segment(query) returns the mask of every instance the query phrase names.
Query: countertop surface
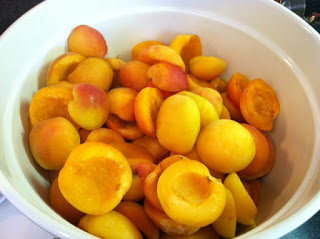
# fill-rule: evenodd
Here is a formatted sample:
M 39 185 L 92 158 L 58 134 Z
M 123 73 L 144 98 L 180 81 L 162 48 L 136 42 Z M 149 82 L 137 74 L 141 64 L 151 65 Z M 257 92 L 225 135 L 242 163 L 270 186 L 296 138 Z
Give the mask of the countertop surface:
M 0 206 L 0 239 L 20 239 L 24 238 L 29 239 L 29 238 L 36 239 L 55 239 L 54 235 L 47 232 L 35 224 L 18 211 L 7 199 Z M 0 0 L 0 35 L 16 20 L 27 11 L 42 1 L 40 0 Z M 290 233 L 280 239 L 320 239 L 320 212 L 317 212 L 312 218 Z

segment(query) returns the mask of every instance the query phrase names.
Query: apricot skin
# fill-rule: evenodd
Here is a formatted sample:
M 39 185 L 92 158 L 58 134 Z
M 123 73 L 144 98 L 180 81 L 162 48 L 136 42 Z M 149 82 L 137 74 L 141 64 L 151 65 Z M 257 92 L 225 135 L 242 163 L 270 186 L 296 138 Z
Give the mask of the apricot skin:
M 86 57 L 103 57 L 107 54 L 108 48 L 105 40 L 102 34 L 97 30 L 89 26 L 85 25 L 80 25 L 73 29 L 68 39 L 68 50 L 71 52 L 76 52 L 81 54 Z
M 139 91 L 145 87 L 150 78 L 147 75 L 148 70 L 151 66 L 141 61 L 131 61 L 124 65 L 120 70 L 120 78 L 122 86 L 134 89 L 134 90 Z

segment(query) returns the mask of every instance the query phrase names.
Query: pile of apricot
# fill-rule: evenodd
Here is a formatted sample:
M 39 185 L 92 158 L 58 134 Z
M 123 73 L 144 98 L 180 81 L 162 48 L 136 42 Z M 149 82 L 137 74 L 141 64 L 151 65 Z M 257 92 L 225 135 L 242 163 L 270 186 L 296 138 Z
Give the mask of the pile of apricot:
M 105 37 L 97 30 L 87 25 L 79 25 L 70 33 L 67 44 L 68 52 L 56 58 L 50 65 L 47 76 L 47 85 L 35 93 L 30 104 L 29 113 L 32 128 L 29 135 L 31 152 L 38 164 L 49 172 L 51 185 L 50 198 L 53 209 L 68 221 L 91 234 L 103 238 L 209 238 L 235 238 L 238 224 L 254 226 L 261 185 L 261 178 L 270 172 L 275 160 L 273 144 L 266 132 L 272 130 L 274 121 L 280 110 L 280 104 L 274 89 L 262 79 L 251 80 L 241 73 L 235 73 L 228 82 L 220 78 L 227 66 L 225 61 L 217 57 L 202 55 L 201 39 L 196 35 L 177 35 L 169 45 L 153 40 L 141 42 L 132 48 L 132 61 L 125 62 L 117 58 L 106 58 L 108 49 Z

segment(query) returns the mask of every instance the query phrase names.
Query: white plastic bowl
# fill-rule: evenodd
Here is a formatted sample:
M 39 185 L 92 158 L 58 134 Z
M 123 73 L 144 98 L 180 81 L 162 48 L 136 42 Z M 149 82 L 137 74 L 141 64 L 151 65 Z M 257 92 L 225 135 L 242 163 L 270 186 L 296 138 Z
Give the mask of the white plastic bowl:
M 129 60 L 131 48 L 138 42 L 149 39 L 154 39 L 169 43 L 176 35 L 186 33 L 198 34 L 202 40 L 205 54 L 217 56 L 226 60 L 227 69 L 222 78 L 229 79 L 232 74 L 239 71 L 251 78 L 263 78 L 275 89 L 279 97 L 282 108 L 271 135 L 276 150 L 276 164 L 272 171 L 263 181 L 261 201 L 257 218 L 257 227 L 245 233 L 237 238 L 277 238 L 296 228 L 319 210 L 320 204 L 319 119 L 320 91 L 320 39 L 318 34 L 308 25 L 288 10 L 270 0 L 223 0 L 200 0 L 196 1 L 168 0 L 157 1 L 143 0 L 139 1 L 121 0 L 116 1 L 98 0 L 85 1 L 73 0 L 47 0 L 26 14 L 3 34 L 0 40 L 0 160 L 0 189 L 17 208 L 33 221 L 50 232 L 62 238 L 94 238 L 64 220 L 50 208 L 48 197 L 49 193 L 49 185 L 46 175 L 37 165 L 31 156 L 28 143 L 28 107 L 34 93 L 45 84 L 46 71 L 50 62 L 60 54 L 65 52 L 66 40 L 71 30 L 79 24 L 91 25 L 103 33 L 108 42 L 109 50 L 108 56 L 120 55 L 123 60 Z

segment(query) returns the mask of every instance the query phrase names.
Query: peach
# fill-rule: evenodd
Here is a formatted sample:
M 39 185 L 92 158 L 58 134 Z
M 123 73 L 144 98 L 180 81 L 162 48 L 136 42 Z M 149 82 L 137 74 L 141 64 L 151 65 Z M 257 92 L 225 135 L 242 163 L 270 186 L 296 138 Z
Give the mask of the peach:
M 73 206 L 84 213 L 92 215 L 101 215 L 110 211 L 116 207 L 129 189 L 132 183 L 132 172 L 129 164 L 126 158 L 116 149 L 106 144 L 99 142 L 85 142 L 74 149 L 69 156 L 66 163 L 59 173 L 58 181 L 61 192 L 65 199 Z
M 211 226 L 206 226 L 208 227 L 203 227 L 201 228 L 196 232 L 192 234 L 187 236 L 183 236 L 171 235 L 164 233 L 161 234 L 160 239 L 220 239 L 219 235 L 217 233 Z
M 259 130 L 252 126 L 247 124 L 241 124 L 248 130 L 249 130 L 253 137 L 255 142 L 256 152 L 255 156 L 252 162 L 244 169 L 238 172 L 237 171 L 238 175 L 241 179 L 249 180 L 254 179 L 260 177 L 262 172 L 266 166 L 270 158 L 269 155 L 269 146 L 268 142 L 266 138 Z
M 186 73 L 179 67 L 175 65 L 169 63 L 163 62 L 152 65 L 147 72 L 147 76 L 152 79 L 152 83 L 158 88 L 165 91 L 172 92 L 176 92 L 184 90 L 187 90 L 189 87 L 189 82 Z
M 196 143 L 198 152 L 202 162 L 208 167 L 217 171 L 224 173 L 230 173 L 239 171 L 247 167 L 253 160 L 256 152 L 255 143 L 252 134 L 244 127 L 235 121 L 231 120 L 220 119 L 216 121 L 211 122 L 201 130 Z
M 81 212 L 72 206 L 62 195 L 58 185 L 58 179 L 56 178 L 53 182 L 50 188 L 50 201 L 51 205 L 55 211 L 56 211 L 64 218 L 71 223 L 76 225 L 85 214 Z
M 220 119 L 231 119 L 230 113 L 229 112 L 227 108 L 223 105 L 223 107 L 220 115 Z
M 107 144 L 116 143 L 125 143 L 125 141 L 121 134 L 111 129 L 104 128 L 100 128 L 98 129 L 92 130 L 88 135 L 86 139 L 86 142 L 102 142 Z
M 228 93 L 222 93 L 221 96 L 222 97 L 224 106 L 226 107 L 232 119 L 240 123 L 242 123 L 246 122 L 241 112 L 233 103 L 227 94 Z
M 86 57 L 104 57 L 107 53 L 108 49 L 105 38 L 103 36 L 99 31 L 89 26 L 85 25 L 80 25 L 76 27 L 75 27 L 69 36 L 68 41 L 68 50 L 71 52 L 76 52 L 81 54 Z
M 246 190 L 237 174 L 235 173 L 230 173 L 226 178 L 224 182 L 225 187 L 230 190 L 234 199 L 235 203 L 237 222 L 246 225 L 253 225 L 255 224 L 255 220 L 254 220 L 257 213 L 257 208 L 255 204 Z
M 113 143 L 109 145 L 121 152 L 126 158 L 130 165 L 133 165 L 139 163 L 146 162 L 153 163 L 153 158 L 152 156 L 147 150 L 140 146 L 129 143 Z
M 190 98 L 186 96 L 180 95 L 174 95 L 169 97 L 163 102 L 161 107 L 158 113 L 156 124 L 156 129 L 157 137 L 161 145 L 170 151 L 173 151 L 180 154 L 185 154 L 192 150 L 200 130 L 200 113 L 197 104 Z
M 110 64 L 110 65 L 114 71 L 119 71 L 125 64 L 126 66 L 126 62 L 118 58 L 105 58 L 105 61 Z
M 260 197 L 261 185 L 262 183 L 260 178 L 256 178 L 258 179 L 248 180 L 250 181 L 242 180 L 241 181 L 246 190 L 257 207 L 260 201 Z
M 147 137 L 149 136 L 144 136 L 142 137 L 132 141 L 131 143 L 142 147 L 146 149 L 153 157 L 155 165 L 156 164 L 157 164 L 170 152 L 160 144 L 157 138 Z
M 195 35 L 177 35 L 170 44 L 169 47 L 170 47 L 176 51 L 182 58 L 186 64 L 188 63 L 190 59 L 194 58 L 194 57 L 202 55 L 202 45 L 199 36 Z
M 225 238 L 234 238 L 235 236 L 237 223 L 235 202 L 233 197 L 232 194 L 229 189 L 226 189 L 226 205 L 222 213 L 219 218 L 215 221 L 214 221 L 212 225 L 216 232 L 220 235 Z
M 47 75 L 47 85 L 53 85 L 58 83 L 61 81 L 65 81 L 68 75 L 78 66 L 79 62 L 80 62 L 86 58 L 82 55 L 74 52 L 69 52 L 64 54 L 63 54 L 58 57 L 50 64 Z
M 200 113 L 200 122 L 201 128 L 203 127 L 212 121 L 218 120 L 219 118 L 218 114 L 214 106 L 206 99 L 192 92 L 186 91 L 182 91 L 176 94 L 181 95 L 183 95 L 191 98 L 196 104 Z
M 76 69 L 67 76 L 66 80 L 71 83 L 77 84 L 82 83 L 89 83 L 97 87 L 98 87 L 104 91 L 108 91 L 110 88 L 112 83 L 113 77 L 113 70 L 109 64 L 103 59 L 99 58 L 92 57 L 88 58 L 87 58 L 79 63 Z
M 121 134 L 123 137 L 124 138 L 128 140 L 134 140 L 143 136 L 144 135 L 143 133 L 137 125 L 135 121 L 125 121 L 121 119 L 117 116 L 113 114 L 110 114 L 106 122 L 106 123 L 108 127 L 109 128 L 114 130 Z
M 251 125 L 261 130 L 268 131 L 272 129 L 274 121 L 280 111 L 280 103 L 276 94 L 272 87 L 263 80 L 261 79 L 256 79 L 251 81 L 243 91 L 240 98 L 240 106 L 241 112 L 246 121 Z
M 199 56 L 192 58 L 189 62 L 190 72 L 196 77 L 200 79 L 208 81 L 213 79 L 221 75 L 224 71 L 226 67 L 226 62 L 223 60 L 219 58 L 210 56 Z
M 33 156 L 37 163 L 42 167 L 46 169 L 53 170 L 60 170 L 64 165 L 69 155 L 73 149 L 77 147 L 80 143 L 80 138 L 78 133 L 76 129 L 69 121 L 64 118 L 60 117 L 56 117 L 50 119 L 44 120 L 37 123 L 31 130 L 29 136 L 30 148 Z
M 218 91 L 219 93 L 223 93 L 227 91 L 228 84 L 227 83 L 227 82 L 219 77 L 216 77 L 216 78 L 210 81 L 210 84 L 213 88 L 214 89 Z
M 156 165 L 152 163 L 148 162 L 138 162 L 140 163 L 135 163 L 131 165 L 132 171 L 132 184 L 129 190 L 125 195 L 122 200 L 134 201 L 138 201 L 137 202 L 143 199 L 144 197 L 144 183 L 145 179 L 147 176 L 149 174 L 155 169 Z
M 187 74 L 188 79 L 189 83 L 189 85 L 188 90 L 191 91 L 194 89 L 203 87 L 207 87 L 212 88 L 212 86 L 209 82 L 202 80 L 197 79 L 196 77 L 191 74 Z
M 141 130 L 144 134 L 150 137 L 156 137 L 156 120 L 158 112 L 164 99 L 162 94 L 161 91 L 156 88 L 146 87 L 139 92 L 135 100 L 135 107 L 134 105 L 135 112 L 135 116 L 137 124 Z
M 146 40 L 148 41 L 144 41 L 139 43 L 133 47 L 132 52 L 132 61 L 138 60 L 139 58 L 140 53 L 146 48 L 150 46 L 157 45 L 164 45 L 163 43 L 158 41 L 152 40 Z
M 176 235 L 185 236 L 190 235 L 198 231 L 200 227 L 192 227 L 184 225 L 173 220 L 166 215 L 163 211 L 158 209 L 154 207 L 146 200 L 144 202 L 144 207 L 145 211 L 148 216 L 159 229 L 166 233 L 170 235 Z
M 190 92 L 192 92 L 208 100 L 214 107 L 219 116 L 220 116 L 222 111 L 223 105 L 223 100 L 219 92 L 213 89 L 206 87 L 202 87 L 200 88 L 194 89 Z
M 228 95 L 231 100 L 236 107 L 240 108 L 240 97 L 243 90 L 250 82 L 250 80 L 244 75 L 238 72 L 231 77 L 231 78 L 228 84 L 228 88 L 227 89 Z
M 162 62 L 163 63 L 168 63 L 179 66 L 184 72 L 185 70 L 185 65 L 181 57 L 176 51 L 171 48 L 167 46 L 161 45 L 152 45 L 142 50 L 138 58 L 139 60 L 148 64 L 151 65 Z
M 72 120 L 68 113 L 68 106 L 69 102 L 73 100 L 72 89 L 61 87 L 45 87 L 38 90 L 33 97 L 30 104 L 29 110 L 29 114 L 31 126 L 33 126 L 39 122 L 48 119 L 56 117 L 63 117 L 75 124 Z
M 131 220 L 147 239 L 159 239 L 159 230 L 149 218 L 146 213 L 143 206 L 135 202 L 123 201 L 114 210 L 122 214 Z
M 119 87 L 111 90 L 107 93 L 110 101 L 110 113 L 113 114 L 117 115 L 120 119 L 127 121 L 135 121 L 135 111 L 134 106 L 135 102 L 138 92 L 130 88 L 123 87 Z
M 126 64 L 120 69 L 120 78 L 122 86 L 134 89 L 134 90 L 139 91 L 145 87 L 147 83 L 150 79 L 147 75 L 147 73 L 150 67 L 150 65 L 140 61 L 131 61 Z
M 96 216 L 94 215 L 87 215 L 83 217 L 80 221 L 78 225 L 79 228 L 91 234 L 100 238 L 121 239 L 143 239 L 142 235 L 136 226 L 132 223 L 130 219 L 118 212 L 113 210 L 105 214 Z
M 68 103 L 68 112 L 72 119 L 81 127 L 88 130 L 91 130 L 99 128 L 105 123 L 109 115 L 109 99 L 107 94 L 96 86 L 86 83 L 81 83 L 74 87 L 73 92 L 74 99 Z
M 81 144 L 85 142 L 88 136 L 92 131 L 93 130 L 89 130 L 81 128 L 78 130 L 78 131 L 80 138 L 80 142 Z
M 159 163 L 157 167 L 150 173 L 148 175 L 145 179 L 144 184 L 144 193 L 146 198 L 151 205 L 160 210 L 162 210 L 162 207 L 158 198 L 157 193 L 157 188 L 158 180 L 163 171 L 168 167 L 173 164 L 181 160 L 181 159 L 185 159 L 187 158 L 181 155 L 174 155 L 169 157 L 168 157 Z
M 170 218 L 179 223 L 193 227 L 203 227 L 208 225 L 215 221 L 222 213 L 226 203 L 226 194 L 224 185 L 217 179 L 211 176 L 207 167 L 203 164 L 197 161 L 188 159 L 181 159 L 181 160 L 171 165 L 166 169 L 164 170 L 159 178 L 157 186 L 157 194 L 162 207 L 164 211 Z

